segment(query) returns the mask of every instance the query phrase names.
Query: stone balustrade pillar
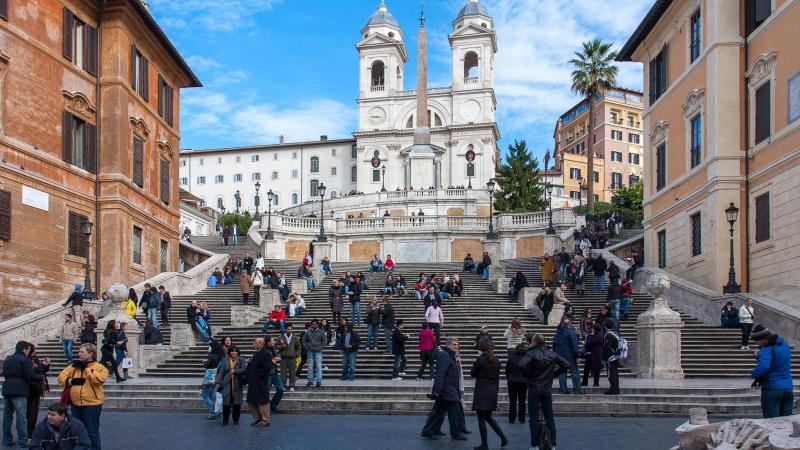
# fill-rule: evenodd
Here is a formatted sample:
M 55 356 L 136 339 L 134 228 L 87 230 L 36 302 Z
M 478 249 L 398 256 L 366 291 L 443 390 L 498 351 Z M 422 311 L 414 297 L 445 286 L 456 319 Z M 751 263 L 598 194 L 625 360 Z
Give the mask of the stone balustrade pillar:
M 291 281 L 291 292 L 296 292 L 302 295 L 308 293 L 308 287 L 306 281 L 302 279 L 296 279 Z
M 262 288 L 260 291 L 259 306 L 258 308 L 261 312 L 268 313 L 273 310 L 274 306 L 281 304 L 280 293 L 277 289 L 270 289 Z M 305 287 L 305 281 L 301 280 L 303 284 Z
M 679 313 L 670 309 L 663 295 L 670 289 L 670 280 L 666 274 L 660 273 L 650 276 L 646 283 L 647 289 L 654 298 L 647 310 L 638 316 L 637 323 L 636 366 L 637 376 L 644 378 L 677 379 L 683 379 L 684 375 L 681 365 L 681 336 L 683 324 Z
M 243 305 L 231 306 L 231 325 L 234 327 L 248 327 L 258 322 L 262 319 L 264 314 L 261 312 L 259 308 Z

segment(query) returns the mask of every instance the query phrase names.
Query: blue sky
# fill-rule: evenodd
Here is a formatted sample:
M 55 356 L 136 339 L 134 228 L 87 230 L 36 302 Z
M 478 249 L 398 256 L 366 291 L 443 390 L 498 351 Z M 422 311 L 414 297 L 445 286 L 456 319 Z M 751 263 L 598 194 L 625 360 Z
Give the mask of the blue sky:
M 276 143 L 282 133 L 288 141 L 313 140 L 324 134 L 332 138 L 346 138 L 357 128 L 358 58 L 355 46 L 362 27 L 381 1 L 374 0 L 149 0 L 150 11 L 203 82 L 204 88 L 183 90 L 181 102 L 182 148 L 205 148 Z M 569 90 L 569 60 L 582 42 L 595 36 L 621 47 L 652 4 L 652 0 L 481 0 L 495 21 L 498 44 L 495 66 L 495 88 L 498 101 L 497 119 L 503 139 L 498 143 L 503 151 L 516 139 L 525 139 L 538 157 L 553 146 L 552 135 L 556 118 L 579 100 Z M 458 10 L 468 0 L 427 0 L 426 5 L 429 57 L 429 87 L 450 85 L 450 50 L 447 38 Z M 403 30 L 410 57 L 405 73 L 416 74 L 416 36 L 420 2 L 413 0 L 385 0 Z M 622 64 L 618 85 L 640 89 L 642 84 L 640 64 Z

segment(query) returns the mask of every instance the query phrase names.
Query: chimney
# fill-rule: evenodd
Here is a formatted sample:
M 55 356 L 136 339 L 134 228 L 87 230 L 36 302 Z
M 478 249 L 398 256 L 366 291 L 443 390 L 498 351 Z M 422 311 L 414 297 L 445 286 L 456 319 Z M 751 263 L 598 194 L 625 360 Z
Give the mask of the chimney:
M 326 141 L 328 140 L 328 136 L 326 135 L 321 135 L 320 137 L 320 141 Z
M 279 143 L 284 145 L 285 141 L 284 135 L 280 135 L 279 138 Z

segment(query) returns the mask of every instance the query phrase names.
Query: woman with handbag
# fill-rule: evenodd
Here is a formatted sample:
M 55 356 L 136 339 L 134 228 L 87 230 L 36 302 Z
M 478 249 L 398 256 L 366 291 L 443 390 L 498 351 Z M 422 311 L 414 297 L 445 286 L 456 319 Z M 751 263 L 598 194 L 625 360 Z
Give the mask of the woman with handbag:
M 487 442 L 488 438 L 486 424 L 488 423 L 501 440 L 501 447 L 505 447 L 509 443 L 502 429 L 492 417 L 492 412 L 498 407 L 498 395 L 501 364 L 499 360 L 494 354 L 492 341 L 487 340 L 481 340 L 478 346 L 481 354 L 474 363 L 469 374 L 476 380 L 473 398 L 472 410 L 476 411 L 481 439 L 481 445 L 476 447 L 475 450 L 488 450 Z
M 247 367 L 245 363 L 244 358 L 240 358 L 239 351 L 236 346 L 231 346 L 228 350 L 228 357 L 223 360 L 216 375 L 217 389 L 223 396 L 223 425 L 228 425 L 231 412 L 235 426 L 239 423 L 241 407 L 243 400 L 243 390 L 242 377 L 245 375 Z
M 50 362 L 45 358 L 38 359 L 35 347 L 32 343 L 28 357 L 33 362 L 33 371 L 38 374 L 42 375 L 44 381 L 34 382 L 29 384 L 29 394 L 27 400 L 27 420 L 28 436 L 32 436 L 37 423 L 41 398 L 45 396 L 45 392 L 49 392 L 49 387 L 46 375 L 50 367 Z
M 213 341 L 209 351 L 209 355 L 204 364 L 205 370 L 202 385 L 202 398 L 207 408 L 209 420 L 214 419 L 222 412 L 217 410 L 216 405 L 216 397 L 217 389 L 216 382 L 219 369 L 223 359 L 227 357 L 224 342 L 221 344 Z
M 128 339 L 126 334 L 127 328 L 127 322 L 121 322 L 114 348 L 115 356 L 115 360 L 118 367 L 122 367 L 123 373 L 123 378 L 128 379 L 128 367 L 123 366 L 123 363 L 127 355 L 127 347 Z
M 110 320 L 107 324 L 106 328 L 104 331 L 101 346 L 101 363 L 111 370 L 113 370 L 117 383 L 126 381 L 119 373 L 119 368 L 114 353 L 114 348 L 118 345 L 119 329 L 119 323 L 115 320 Z
M 104 394 L 103 386 L 108 376 L 108 371 L 103 365 L 97 362 L 97 347 L 92 344 L 81 344 L 78 353 L 78 359 L 61 371 L 58 377 L 59 385 L 66 387 L 60 399 L 66 404 L 71 404 L 71 414 L 85 425 L 91 441 L 91 450 L 101 450 L 101 443 L 99 430 Z

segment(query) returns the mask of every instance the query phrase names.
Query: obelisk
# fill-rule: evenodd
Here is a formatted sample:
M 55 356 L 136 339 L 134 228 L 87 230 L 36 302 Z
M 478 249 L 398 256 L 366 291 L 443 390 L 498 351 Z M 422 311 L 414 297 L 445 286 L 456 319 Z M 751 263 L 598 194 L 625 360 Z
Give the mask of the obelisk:
M 417 101 L 416 124 L 414 135 L 414 145 L 430 145 L 430 133 L 428 120 L 427 103 L 427 73 L 426 50 L 426 32 L 424 26 L 425 19 L 424 14 L 424 1 L 421 5 L 420 24 L 418 35 L 418 56 L 417 79 Z

